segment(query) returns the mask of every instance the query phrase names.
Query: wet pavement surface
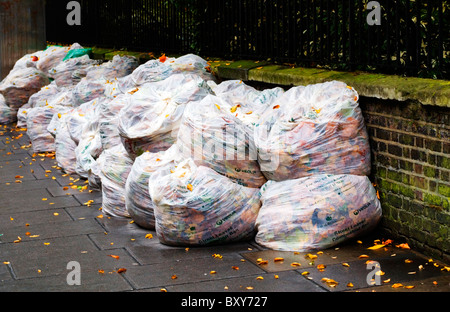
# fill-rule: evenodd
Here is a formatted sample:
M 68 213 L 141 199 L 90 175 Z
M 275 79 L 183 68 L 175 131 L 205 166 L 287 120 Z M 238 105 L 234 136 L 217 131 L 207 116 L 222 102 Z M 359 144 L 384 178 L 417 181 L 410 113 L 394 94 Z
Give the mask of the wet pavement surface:
M 129 219 L 111 218 L 101 212 L 101 192 L 88 189 L 86 182 L 75 175 L 63 174 L 52 154 L 33 154 L 26 132 L 0 127 L 0 292 L 117 292 L 128 291 L 151 292 L 380 292 L 450 292 L 450 266 L 412 250 L 399 247 L 401 242 L 394 241 L 376 250 L 368 249 L 376 244 L 388 243 L 390 238 L 376 232 L 329 249 L 307 253 L 282 252 L 264 249 L 253 241 L 227 245 L 198 248 L 171 247 L 160 244 L 155 232 L 140 228 Z M 79 266 L 80 285 L 71 285 L 76 267 L 72 266 L 74 260 Z

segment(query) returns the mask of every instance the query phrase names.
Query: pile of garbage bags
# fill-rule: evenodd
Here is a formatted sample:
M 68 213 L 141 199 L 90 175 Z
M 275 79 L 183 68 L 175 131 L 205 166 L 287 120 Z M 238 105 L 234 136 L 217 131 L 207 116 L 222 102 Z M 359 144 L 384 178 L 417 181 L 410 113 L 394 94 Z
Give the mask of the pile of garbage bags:
M 293 87 L 286 91 L 280 88 L 258 90 L 238 80 L 218 82 L 208 70 L 208 62 L 200 57 L 190 54 L 178 58 L 162 57 L 140 65 L 134 56 L 115 56 L 112 61 L 101 63 L 89 58 L 89 50 L 75 44 L 70 47 L 52 47 L 23 57 L 0 85 L 0 123 L 17 122 L 19 127 L 26 127 L 35 152 L 55 152 L 57 164 L 67 173 L 75 173 L 88 180 L 90 186 L 101 190 L 103 200 L 102 209 L 105 214 L 115 217 L 133 219 L 138 226 L 155 231 L 161 243 L 174 246 L 201 246 L 255 239 L 257 243 L 271 249 L 300 251 L 327 248 L 373 229 L 381 219 L 381 207 L 375 190 L 368 177 L 370 170 L 370 146 L 357 92 L 344 83 L 336 81 L 313 85 Z

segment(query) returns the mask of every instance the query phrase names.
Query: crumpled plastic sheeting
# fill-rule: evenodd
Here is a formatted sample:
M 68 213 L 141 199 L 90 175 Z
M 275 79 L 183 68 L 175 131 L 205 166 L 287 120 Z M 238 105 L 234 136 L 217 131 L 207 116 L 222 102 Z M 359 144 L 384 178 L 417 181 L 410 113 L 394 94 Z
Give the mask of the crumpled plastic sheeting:
M 133 161 L 128 154 L 122 145 L 119 145 L 110 149 L 103 151 L 97 161 L 100 171 L 100 175 L 102 187 L 102 210 L 109 215 L 116 217 L 130 217 L 130 216 L 126 208 L 125 195 L 125 185 L 129 174 L 133 165 Z
M 28 67 L 12 71 L 0 84 L 0 92 L 4 97 L 8 106 L 16 110 L 18 110 L 23 105 L 27 103 L 30 97 L 44 86 L 50 84 L 50 81 L 47 75 L 33 67 Z
M 259 91 L 239 80 L 228 80 L 230 81 L 225 81 L 213 88 L 215 95 L 226 100 L 231 103 L 231 107 L 229 107 L 230 112 L 233 114 L 245 124 L 250 127 L 254 127 L 267 109 L 273 107 L 273 102 L 283 94 L 284 90 L 278 87 Z
M 145 85 L 147 88 L 137 88 L 135 93 L 131 96 L 128 104 L 119 112 L 119 125 L 118 129 L 124 145 L 126 149 L 132 157 L 140 156 L 144 151 L 156 152 L 166 150 L 175 143 L 186 104 L 199 101 L 211 92 L 210 88 L 203 79 L 196 75 L 180 74 L 176 74 L 171 76 L 163 81 Z
M 302 252 L 317 249 L 326 249 L 371 230 L 378 224 L 382 214 L 381 205 L 377 197 L 376 192 L 367 176 L 345 175 L 332 175 L 320 174 L 313 176 L 279 182 L 270 181 L 261 188 L 261 198 L 262 206 L 257 219 L 256 226 L 258 232 L 255 239 L 258 244 L 271 249 L 287 251 L 298 251 Z
M 319 173 L 369 175 L 371 160 L 369 138 L 358 102 L 359 97 L 356 91 L 342 82 L 333 81 L 304 87 L 295 87 L 286 92 L 274 102 L 273 108 L 269 108 L 262 117 L 255 131 L 255 142 L 258 149 L 258 158 L 262 169 L 268 180 L 279 181 L 289 179 L 294 179 Z
M 154 205 L 149 193 L 149 179 L 152 173 L 158 169 L 166 166 L 170 164 L 174 166 L 182 160 L 175 146 L 172 146 L 169 150 L 157 153 L 153 153 L 147 152 L 136 158 L 136 159 L 128 176 L 125 189 L 126 199 L 126 209 L 136 224 L 146 229 L 154 230 L 155 228 Z
M 185 110 L 183 119 L 178 133 L 177 146 L 184 157 L 189 157 L 193 158 L 197 165 L 207 166 L 237 183 L 248 187 L 259 188 L 267 181 L 260 169 L 253 137 L 253 131 L 248 127 L 230 111 L 231 104 L 225 100 L 213 95 L 208 95 L 203 100 L 198 103 L 189 103 Z
M 82 77 L 86 76 L 86 70 L 94 65 L 99 64 L 99 61 L 90 59 L 88 55 L 85 55 L 80 57 L 70 59 L 61 62 L 56 66 L 50 70 L 50 74 L 53 78 L 58 87 L 64 87 L 73 86 L 79 83 Z M 85 73 L 81 73 L 83 70 Z
M 176 167 L 169 166 L 159 169 L 150 176 L 149 183 L 149 193 L 156 206 L 154 211 L 156 220 L 156 232 L 160 241 L 165 244 L 176 246 L 201 246 L 240 241 L 252 238 L 254 234 L 254 226 L 260 207 L 259 190 L 242 186 L 235 183 L 211 169 L 203 166 L 197 167 L 192 159 L 186 159 Z

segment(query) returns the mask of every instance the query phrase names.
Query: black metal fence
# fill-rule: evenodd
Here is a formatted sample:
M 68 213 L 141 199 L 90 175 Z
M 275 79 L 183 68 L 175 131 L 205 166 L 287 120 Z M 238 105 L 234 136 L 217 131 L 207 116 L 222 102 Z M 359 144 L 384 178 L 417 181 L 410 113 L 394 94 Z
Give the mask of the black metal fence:
M 343 70 L 362 70 L 413 76 L 450 79 L 450 0 L 379 0 L 380 8 L 379 25 L 369 25 L 367 19 L 376 16 L 377 8 L 367 9 L 368 0 L 80 0 L 82 21 L 81 26 L 69 26 L 65 20 L 69 11 L 65 8 L 69 1 L 47 0 L 47 41 L 69 44 L 76 41 L 82 44 L 147 51 L 158 53 L 162 52 L 182 54 L 191 52 L 206 56 L 233 59 L 270 59 L 274 62 L 313 67 L 317 66 Z

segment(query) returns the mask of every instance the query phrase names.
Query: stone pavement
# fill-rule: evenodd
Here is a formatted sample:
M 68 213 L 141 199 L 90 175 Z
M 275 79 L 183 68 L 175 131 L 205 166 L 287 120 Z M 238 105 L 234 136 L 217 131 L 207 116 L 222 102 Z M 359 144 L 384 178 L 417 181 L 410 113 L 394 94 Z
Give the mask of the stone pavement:
M 111 218 L 101 213 L 101 192 L 90 190 L 84 180 L 63 173 L 58 167 L 52 154 L 33 154 L 26 132 L 0 127 L 0 292 L 120 292 L 124 291 L 157 292 L 329 292 L 359 291 L 364 292 L 450 292 L 450 274 L 448 265 L 431 259 L 412 250 L 396 247 L 400 242 L 395 242 L 377 250 L 366 249 L 374 244 L 375 239 L 385 240 L 390 239 L 377 232 L 334 248 L 310 254 L 267 250 L 252 242 L 201 248 L 173 248 L 159 243 L 155 232 L 141 229 L 129 219 Z M 382 273 L 375 276 L 377 269 L 370 260 L 378 262 Z M 75 281 L 78 275 L 82 285 L 69 285 L 68 281 Z M 371 285 L 367 281 L 367 275 L 375 281 L 379 281 L 380 285 Z M 74 261 L 79 264 L 80 274 L 76 275 L 77 266 L 67 265 Z

